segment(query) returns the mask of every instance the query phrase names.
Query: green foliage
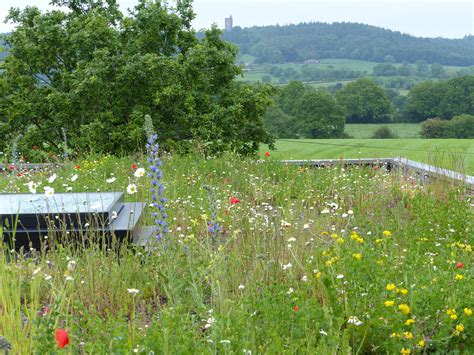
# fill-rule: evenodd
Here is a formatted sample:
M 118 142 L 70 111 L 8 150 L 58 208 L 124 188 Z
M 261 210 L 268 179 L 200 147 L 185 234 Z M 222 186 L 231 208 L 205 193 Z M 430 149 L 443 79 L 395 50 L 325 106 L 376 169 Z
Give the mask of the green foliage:
M 447 122 L 447 127 L 449 138 L 463 138 L 474 139 L 474 115 L 463 114 L 453 117 L 453 119 Z
M 296 119 L 298 120 L 299 130 L 304 137 L 313 138 L 337 138 L 341 136 L 344 130 L 345 118 L 343 109 L 337 103 L 333 96 L 321 89 L 319 90 L 307 90 L 299 99 L 295 104 L 293 111 Z
M 389 139 L 398 138 L 398 136 L 387 126 L 381 126 L 375 130 L 372 136 L 372 138 L 377 139 Z
M 390 63 L 383 63 L 385 64 L 380 64 L 376 65 L 373 69 L 373 75 L 376 76 L 395 76 L 399 75 L 399 71 L 396 66 Z
M 344 107 L 346 111 L 347 123 L 368 123 L 385 122 L 389 120 L 393 109 L 385 91 L 372 81 L 366 78 L 362 78 L 348 84 L 340 90 L 336 92 L 336 96 L 338 103 Z
M 454 116 L 462 114 L 474 114 L 474 76 L 468 75 L 444 81 L 429 81 L 421 83 L 413 88 L 408 95 L 407 100 L 405 116 L 412 122 L 419 122 L 429 118 L 437 117 L 445 119 L 450 119 Z
M 278 138 L 298 138 L 299 136 L 297 123 L 295 118 L 285 113 L 278 105 L 273 105 L 268 108 L 264 116 L 264 120 L 266 127 L 271 134 Z
M 313 138 L 338 138 L 342 136 L 344 129 L 344 113 L 342 108 L 338 105 L 333 96 L 323 89 L 314 89 L 298 81 L 292 81 L 281 90 L 276 100 L 277 106 L 269 110 L 266 115 L 266 124 L 270 131 L 280 138 L 310 137 Z
M 455 65 L 466 66 L 474 64 L 474 36 L 467 36 L 462 39 L 446 39 L 442 38 L 430 39 L 419 38 L 397 32 L 363 24 L 351 23 L 335 23 L 331 24 L 316 22 L 293 25 L 279 26 L 281 25 L 244 28 L 236 27 L 231 31 L 226 31 L 224 35 L 226 39 L 237 44 L 242 54 L 249 54 L 256 57 L 256 62 L 263 63 L 291 63 L 324 58 L 342 58 L 391 63 L 395 61 L 413 63 L 418 60 L 418 74 L 426 77 L 430 75 L 430 68 L 428 63 L 439 63 L 445 65 Z
M 266 86 L 253 87 L 233 80 L 242 70 L 234 64 L 237 52 L 236 46 L 222 40 L 220 31 L 215 28 L 206 31 L 202 39 L 197 38 L 190 25 L 195 16 L 189 1 L 179 1 L 174 9 L 162 2 L 141 0 L 130 15 L 121 14 L 115 1 L 57 0 L 53 4 L 66 6 L 68 11 L 55 10 L 42 13 L 35 7 L 11 10 L 7 19 L 17 25 L 16 30 L 6 39 L 11 48 L 3 66 L 2 90 L 8 99 L 0 102 L 1 130 L 18 133 L 33 125 L 35 133 L 34 138 L 22 140 L 24 150 L 47 141 L 53 151 L 61 152 L 62 128 L 66 129 L 70 147 L 76 151 L 110 152 L 120 154 L 132 152 L 144 148 L 144 115 L 150 115 L 164 149 L 175 147 L 186 150 L 196 145 L 211 154 L 230 149 L 243 154 L 255 153 L 260 142 L 272 143 L 270 135 L 264 130 L 262 116 L 271 100 L 272 89 Z M 5 136 L 0 145 L 3 150 L 12 137 Z

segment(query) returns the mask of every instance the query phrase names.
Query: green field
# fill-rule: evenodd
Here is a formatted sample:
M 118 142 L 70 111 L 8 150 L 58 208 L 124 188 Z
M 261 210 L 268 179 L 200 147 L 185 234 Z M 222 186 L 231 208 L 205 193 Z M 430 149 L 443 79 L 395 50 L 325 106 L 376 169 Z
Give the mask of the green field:
M 375 66 L 381 63 L 358 60 L 342 59 L 322 59 L 316 64 L 310 64 L 322 69 L 335 69 L 348 68 L 352 70 L 364 72 L 365 71 L 367 75 L 371 75 Z M 245 71 L 241 80 L 252 82 L 261 81 L 262 75 L 269 75 L 264 72 L 263 65 L 254 65 L 249 71 Z M 306 64 L 298 63 L 293 63 L 289 64 L 270 64 L 282 68 L 293 68 L 300 73 L 301 67 Z M 466 69 L 470 67 L 448 66 L 444 66 L 447 75 L 453 76 L 460 70 Z M 242 62 L 247 63 L 251 63 L 251 56 L 247 56 L 239 60 Z M 278 78 L 270 75 L 274 84 L 278 83 Z M 401 64 L 395 62 L 394 66 L 399 67 Z M 343 82 L 344 80 L 333 82 L 330 84 L 334 84 L 338 82 Z
M 277 140 L 276 145 L 277 150 L 271 154 L 276 159 L 329 159 L 352 158 L 380 158 L 401 156 L 410 159 L 474 175 L 474 139 L 347 139 L 305 140 Z
M 419 134 L 420 132 L 421 126 L 420 124 L 406 123 L 391 123 L 387 124 L 345 124 L 345 132 L 353 138 L 358 139 L 364 139 L 371 138 L 376 129 L 382 126 L 387 126 L 396 134 L 398 138 L 420 138 Z

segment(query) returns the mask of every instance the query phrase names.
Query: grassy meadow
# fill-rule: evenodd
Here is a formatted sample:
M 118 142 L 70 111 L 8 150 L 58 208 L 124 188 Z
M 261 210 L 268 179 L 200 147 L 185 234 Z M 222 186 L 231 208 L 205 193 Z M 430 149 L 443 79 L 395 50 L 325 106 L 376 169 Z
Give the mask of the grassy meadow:
M 345 124 L 345 133 L 346 133 L 353 138 L 358 139 L 364 139 L 371 138 L 373 134 L 376 130 L 382 126 L 387 126 L 399 138 L 407 139 L 408 138 L 420 138 L 421 125 L 417 123 L 389 123 L 385 124 Z
M 50 244 L 48 250 L 32 251 L 27 255 L 13 251 L 5 243 L 0 258 L 0 333 L 11 345 L 13 353 L 137 353 L 141 354 L 210 353 L 311 353 L 315 354 L 354 353 L 470 353 L 474 347 L 472 243 L 473 224 L 472 203 L 462 188 L 437 183 L 427 186 L 386 173 L 383 168 L 309 169 L 282 165 L 273 161 L 279 156 L 303 158 L 328 155 L 317 145 L 292 145 L 278 141 L 279 152 L 274 152 L 262 163 L 231 156 L 208 160 L 197 157 L 163 157 L 164 192 L 170 232 L 165 238 L 146 249 L 122 245 L 111 251 L 94 244 L 80 250 L 71 244 Z M 46 171 L 13 173 L 4 171 L 0 176 L 0 192 L 28 192 L 28 182 L 39 184 L 38 195 L 47 185 L 58 191 L 126 191 L 129 184 L 137 184 L 137 193 L 127 195 L 128 201 L 150 201 L 148 176 L 136 177 L 132 166 L 147 167 L 145 157 L 119 158 L 106 156 L 89 158 Z M 55 345 L 54 334 L 59 327 L 68 333 L 70 343 L 62 350 Z M 216 223 L 220 229 L 211 233 L 208 227 Z M 213 191 L 211 199 L 205 185 Z M 149 215 L 143 223 L 152 223 Z
M 353 158 L 382 158 L 399 156 L 433 165 L 469 174 L 474 176 L 474 139 L 468 139 L 320 139 L 316 140 L 306 139 L 281 139 L 276 142 L 276 150 L 272 155 L 277 159 L 330 159 Z M 358 132 L 352 127 L 357 125 L 347 125 L 349 132 Z M 399 133 L 408 129 L 405 125 L 400 125 Z M 261 153 L 262 157 L 266 148 L 264 147 Z

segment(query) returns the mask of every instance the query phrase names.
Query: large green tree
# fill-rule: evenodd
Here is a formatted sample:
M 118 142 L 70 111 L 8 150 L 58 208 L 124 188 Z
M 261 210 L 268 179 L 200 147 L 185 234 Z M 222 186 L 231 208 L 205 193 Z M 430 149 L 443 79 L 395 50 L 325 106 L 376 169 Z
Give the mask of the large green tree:
M 272 138 L 264 129 L 262 117 L 271 100 L 272 89 L 267 86 L 251 86 L 234 81 L 241 71 L 234 63 L 237 51 L 235 46 L 222 40 L 220 31 L 215 28 L 208 30 L 202 39 L 198 39 L 191 25 L 194 15 L 190 1 L 182 0 L 173 8 L 161 1 L 141 0 L 128 16 L 119 11 L 116 0 L 52 0 L 57 9 L 43 13 L 36 6 L 10 10 L 7 20 L 17 25 L 15 32 L 5 38 L 11 49 L 3 65 L 3 78 L 7 100 L 1 104 L 2 127 L 7 127 L 11 135 L 23 134 L 22 142 L 40 146 L 44 143 L 60 152 L 64 134 L 69 138 L 69 145 L 79 151 L 96 151 L 118 153 L 127 153 L 142 147 L 144 140 L 144 115 L 151 115 L 161 141 L 168 146 L 197 144 L 211 152 L 229 150 L 245 153 L 255 152 L 261 142 L 272 143 Z M 4 137 L 0 145 L 6 146 L 10 137 Z
M 407 98 L 405 115 L 408 120 L 415 122 L 419 122 L 431 118 L 437 117 L 445 119 L 450 119 L 456 115 L 465 114 L 474 115 L 474 75 L 467 75 L 444 81 L 429 81 L 421 83 L 412 88 Z
M 392 106 L 385 90 L 369 79 L 365 78 L 362 78 L 348 84 L 336 93 L 337 102 L 345 108 L 347 116 L 347 122 L 354 123 L 371 123 L 384 122 L 388 121 L 393 110 Z
M 299 99 L 296 103 L 294 113 L 298 123 L 300 132 L 304 137 L 313 138 L 337 138 L 341 136 L 344 130 L 345 121 L 344 110 L 337 103 L 333 96 L 322 89 L 318 90 L 309 89 Z

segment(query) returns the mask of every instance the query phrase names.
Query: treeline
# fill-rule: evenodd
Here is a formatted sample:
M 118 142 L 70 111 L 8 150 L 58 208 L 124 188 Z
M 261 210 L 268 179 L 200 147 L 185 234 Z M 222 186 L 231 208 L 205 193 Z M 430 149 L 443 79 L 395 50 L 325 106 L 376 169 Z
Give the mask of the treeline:
M 373 26 L 355 23 L 335 23 L 331 24 L 315 22 L 283 26 L 269 26 L 244 28 L 236 27 L 224 33 L 224 38 L 239 45 L 241 54 L 255 55 L 257 63 L 292 63 L 303 62 L 307 60 L 329 58 L 344 58 L 380 62 L 384 62 L 388 56 L 396 62 L 403 62 L 414 63 L 422 59 L 428 63 L 437 63 L 445 65 L 462 66 L 474 65 L 474 36 L 467 36 L 462 39 L 420 38 Z
M 361 78 L 344 86 L 338 85 L 323 89 L 317 89 L 294 80 L 279 90 L 275 98 L 275 105 L 266 111 L 265 122 L 267 127 L 277 138 L 340 138 L 344 137 L 344 123 L 425 122 L 422 136 L 433 138 L 445 137 L 466 138 L 474 138 L 472 132 L 474 128 L 474 76 L 463 76 L 444 81 L 429 81 L 416 85 L 405 98 L 394 90 L 387 90 L 368 78 Z
M 281 67 L 281 66 L 265 64 L 262 68 L 265 73 L 273 76 L 279 78 L 279 83 L 284 84 L 292 80 L 311 81 L 327 81 L 348 80 L 358 78 L 367 74 L 367 72 L 355 70 L 348 68 L 321 68 L 314 65 L 303 65 L 300 70 L 298 70 L 290 66 L 286 67 Z M 269 80 L 267 79 L 263 79 L 264 82 Z

